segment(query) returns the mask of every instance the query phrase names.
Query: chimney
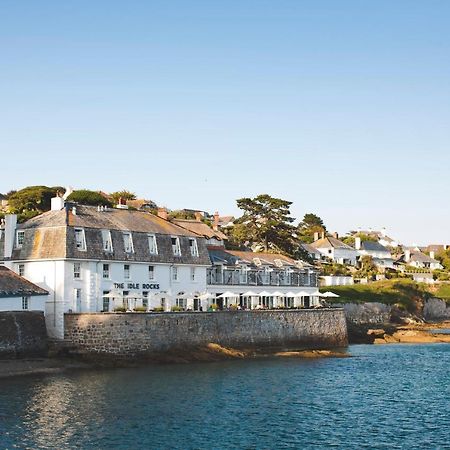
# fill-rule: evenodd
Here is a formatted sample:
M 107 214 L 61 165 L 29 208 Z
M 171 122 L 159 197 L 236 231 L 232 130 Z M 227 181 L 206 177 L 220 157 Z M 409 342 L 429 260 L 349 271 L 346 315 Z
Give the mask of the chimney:
M 337 232 L 333 232 L 335 233 L 332 233 L 332 235 L 335 239 L 339 239 L 339 236 Z
M 76 206 L 72 206 L 72 213 L 75 217 L 77 214 L 77 210 Z
M 13 214 L 8 214 L 5 216 L 4 245 L 4 259 L 11 259 L 12 253 L 14 246 L 16 230 L 17 222 L 17 215 Z
M 321 233 L 321 239 L 324 239 L 325 237 L 325 233 L 323 230 Z
M 411 252 L 408 248 L 406 251 L 405 249 L 404 259 L 406 263 L 410 262 L 411 256 Z
M 165 220 L 168 220 L 168 216 L 167 209 L 163 207 L 159 207 L 157 211 L 157 216 Z
M 435 259 L 435 252 L 434 251 L 430 251 L 430 258 Z
M 55 197 L 51 198 L 51 211 L 59 211 L 63 209 L 64 207 L 64 198 L 58 195 Z
M 212 227 L 214 231 L 218 231 L 219 227 L 219 213 L 216 211 L 214 214 L 213 225 Z
M 65 200 L 67 200 L 68 196 L 74 191 L 73 187 L 69 186 L 65 188 L 67 189 L 66 190 L 62 198 Z
M 355 248 L 356 250 L 360 250 L 361 248 L 361 238 L 359 237 L 355 237 Z
M 319 232 L 314 232 L 314 236 L 313 239 L 314 237 L 314 242 L 318 240 L 319 240 Z
M 201 221 L 202 217 L 203 217 L 200 211 L 196 211 L 195 214 L 195 220 L 200 221 Z

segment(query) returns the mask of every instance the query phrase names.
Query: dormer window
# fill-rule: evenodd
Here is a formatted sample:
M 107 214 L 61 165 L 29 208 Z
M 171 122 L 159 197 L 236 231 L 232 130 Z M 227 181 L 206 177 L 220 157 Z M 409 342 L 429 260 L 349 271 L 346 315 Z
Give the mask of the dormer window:
M 156 237 L 155 235 L 148 235 L 149 250 L 150 254 L 155 255 L 159 254 L 158 253 L 158 251 Z
M 84 229 L 77 229 L 76 227 L 75 232 L 75 241 L 76 249 L 80 251 L 86 251 L 86 245 L 85 234 Z
M 125 232 L 127 233 L 123 233 L 124 244 L 124 248 L 126 253 L 133 253 L 134 251 L 133 245 L 132 236 L 130 232 Z
M 102 237 L 103 247 L 103 251 L 108 252 L 113 252 L 112 240 L 111 236 L 111 232 L 108 230 L 102 230 Z
M 197 240 L 194 238 L 190 238 L 189 241 L 190 252 L 193 257 L 198 257 L 199 255 L 198 251 Z
M 171 239 L 173 255 L 177 256 L 181 256 L 181 251 L 179 238 L 177 237 L 171 237 Z
M 25 232 L 23 231 L 17 231 L 16 236 L 16 248 L 21 248 L 23 247 L 24 239 Z

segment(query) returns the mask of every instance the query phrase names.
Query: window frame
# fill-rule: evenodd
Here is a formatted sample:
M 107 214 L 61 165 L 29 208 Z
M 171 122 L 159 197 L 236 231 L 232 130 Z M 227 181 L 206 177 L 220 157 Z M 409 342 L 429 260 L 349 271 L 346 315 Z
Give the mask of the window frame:
M 199 257 L 198 245 L 197 240 L 196 238 L 189 238 L 189 244 L 190 252 L 192 257 Z M 194 245 L 191 245 L 192 244 Z
M 124 247 L 124 249 L 125 253 L 129 254 L 133 254 L 134 252 L 134 247 L 132 233 L 130 232 L 122 232 Z M 126 240 L 126 236 L 130 237 L 129 238 L 129 243 L 130 245 L 128 249 L 127 250 Z
M 25 275 L 25 264 L 23 263 L 19 263 L 17 267 L 17 272 L 19 276 L 24 277 Z
M 86 242 L 85 232 L 84 228 L 74 228 L 75 240 L 75 246 L 78 251 L 87 251 L 87 247 Z M 78 235 L 81 235 L 81 242 L 78 241 L 77 238 Z M 77 245 L 80 244 L 81 244 L 81 246 Z
M 148 241 L 149 253 L 152 255 L 158 255 L 158 248 L 156 236 L 155 234 L 147 234 Z M 153 250 L 152 252 L 152 248 L 153 246 Z M 150 243 L 152 242 L 153 244 Z
M 16 233 L 16 238 L 15 247 L 18 249 L 22 248 L 24 243 L 25 233 L 25 231 L 23 230 L 17 230 Z
M 153 265 L 149 265 L 148 268 L 148 278 L 150 281 L 154 281 L 155 279 L 155 266 Z
M 177 282 L 179 281 L 179 277 L 178 268 L 177 266 L 172 266 L 171 269 L 171 279 L 173 282 Z
M 107 280 L 111 279 L 110 278 L 110 264 L 108 263 L 103 263 L 102 266 L 102 279 Z M 107 276 L 104 275 L 107 274 Z
M 106 230 L 101 230 L 102 238 L 102 247 L 104 252 L 111 253 L 114 251 L 112 241 L 111 231 L 104 229 Z
M 74 262 L 73 265 L 73 279 L 76 280 L 80 280 L 82 279 L 81 274 L 82 273 L 81 268 L 81 263 L 79 262 Z M 78 270 L 76 270 L 76 266 L 78 266 Z M 76 275 L 77 273 L 78 275 L 78 276 Z
M 197 280 L 196 267 L 190 267 L 190 281 L 192 282 L 196 282 Z
M 129 264 L 124 264 L 123 267 L 123 272 L 124 280 L 130 280 L 131 278 L 131 265 Z
M 178 236 L 171 236 L 171 240 L 172 252 L 174 256 L 182 256 L 180 240 Z M 175 240 L 175 245 L 173 241 L 173 240 Z
M 22 310 L 29 310 L 30 306 L 30 296 L 23 296 L 22 299 Z

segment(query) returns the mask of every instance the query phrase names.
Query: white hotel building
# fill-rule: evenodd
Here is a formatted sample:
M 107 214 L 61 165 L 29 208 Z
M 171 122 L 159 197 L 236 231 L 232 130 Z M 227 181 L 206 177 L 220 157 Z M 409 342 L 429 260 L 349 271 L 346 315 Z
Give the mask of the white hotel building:
M 128 310 L 142 305 L 152 309 L 159 308 L 168 311 L 174 306 L 194 309 L 207 308 L 207 299 L 203 306 L 198 296 L 206 290 L 206 270 L 211 265 L 205 239 L 160 217 L 147 212 L 64 204 L 62 200 L 52 202 L 52 210 L 18 225 L 15 215 L 8 215 L 0 234 L 0 250 L 4 265 L 49 292 L 45 308 L 47 326 L 51 337 L 63 338 L 64 312 L 88 312 L 113 311 L 116 306 L 123 306 Z
M 214 305 L 220 309 L 239 305 L 242 309 L 314 307 L 318 305 L 317 272 L 312 266 L 282 255 L 226 250 L 224 244 L 226 237 L 214 225 L 212 229 L 199 220 L 180 220 L 168 221 L 162 210 L 160 216 L 143 211 L 86 206 L 64 203 L 64 199 L 56 198 L 52 202 L 52 210 L 18 225 L 16 215 L 7 215 L 5 223 L 0 229 L 0 262 L 49 293 L 45 305 L 46 324 L 51 337 L 62 338 L 64 331 L 64 313 L 112 312 L 119 307 L 126 311 L 143 310 L 169 311 L 173 308 L 204 311 Z

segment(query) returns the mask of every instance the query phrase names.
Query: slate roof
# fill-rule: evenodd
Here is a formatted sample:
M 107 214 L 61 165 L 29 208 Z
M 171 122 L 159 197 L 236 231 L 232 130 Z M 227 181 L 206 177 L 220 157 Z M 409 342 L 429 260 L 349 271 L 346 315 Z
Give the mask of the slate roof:
M 199 235 L 204 237 L 208 239 L 215 238 L 219 240 L 228 240 L 228 238 L 223 232 L 219 231 L 215 231 L 205 223 L 201 221 L 196 220 L 182 219 L 173 219 L 172 222 L 177 225 Z
M 205 239 L 197 234 L 145 211 L 138 211 L 114 209 L 109 209 L 105 211 L 98 211 L 97 207 L 77 205 L 75 216 L 71 210 L 50 211 L 42 214 L 18 226 L 18 229 L 25 231 L 23 247 L 13 249 L 12 260 L 59 259 L 93 259 L 109 261 L 119 261 L 205 265 L 210 266 L 210 261 Z M 86 244 L 86 250 L 77 249 L 75 242 L 75 231 L 78 227 L 84 229 Z M 102 230 L 110 230 L 113 250 L 109 252 L 103 249 Z M 131 232 L 134 251 L 130 253 L 125 251 L 123 232 Z M 180 242 L 181 256 L 173 255 L 171 239 L 173 235 L 178 237 Z M 158 254 L 150 254 L 148 234 L 154 234 L 157 242 Z M 198 256 L 192 256 L 190 248 L 190 241 L 193 237 L 197 240 Z M 2 247 L 4 239 L 0 239 L 0 248 Z
M 384 246 L 378 242 L 370 241 L 362 241 L 361 244 L 361 250 L 377 252 L 386 252 L 390 254 L 390 251 Z
M 310 244 L 313 248 L 328 248 L 332 247 L 333 248 L 351 250 L 355 250 L 354 248 L 335 238 L 330 236 L 326 237 L 318 240 Z
M 27 296 L 48 295 L 48 291 L 32 283 L 4 266 L 0 266 L 0 297 L 18 297 Z

